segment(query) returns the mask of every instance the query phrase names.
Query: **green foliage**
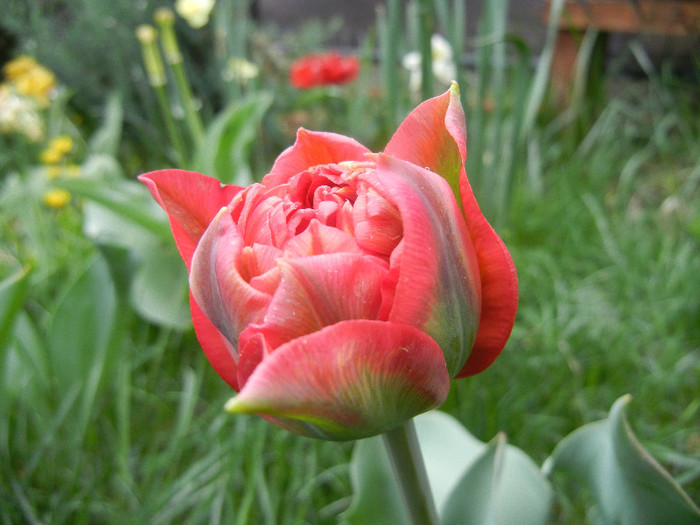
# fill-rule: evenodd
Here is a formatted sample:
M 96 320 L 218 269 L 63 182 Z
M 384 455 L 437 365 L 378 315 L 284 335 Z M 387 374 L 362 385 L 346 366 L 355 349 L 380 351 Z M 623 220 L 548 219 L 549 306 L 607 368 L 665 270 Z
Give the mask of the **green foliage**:
M 595 505 L 592 514 L 596 515 L 594 522 L 607 523 L 650 525 L 661 523 L 696 524 L 700 522 L 700 511 L 678 484 L 647 452 L 634 435 L 627 420 L 625 411 L 631 397 L 626 395 L 615 402 L 608 418 L 602 421 L 589 424 L 577 430 L 559 444 L 544 467 L 547 472 L 566 472 L 581 480 L 582 484 L 593 494 Z
M 431 412 L 415 418 L 416 429 L 441 524 L 545 524 L 549 513 L 552 491 L 548 483 L 535 464 L 521 450 L 506 444 L 504 435 L 500 434 L 489 444 L 482 443 L 471 435 L 453 418 L 442 412 Z M 380 437 L 357 442 L 352 460 L 351 470 L 355 495 L 352 504 L 343 517 L 348 523 L 356 525 L 379 523 L 409 523 L 404 513 L 402 497 Z
M 189 327 L 185 270 L 173 245 L 166 218 L 133 176 L 142 169 L 170 167 L 173 151 L 142 69 L 134 27 L 152 20 L 152 3 L 75 1 L 12 3 L 2 23 L 20 36 L 20 51 L 36 52 L 70 90 L 46 118 L 52 136 L 65 132 L 74 139 L 81 176 L 49 179 L 46 167 L 37 165 L 40 146 L 6 141 L 0 156 L 0 419 L 0 517 L 4 523 L 123 523 L 126 515 L 132 523 L 334 523 L 350 505 L 351 482 L 385 473 L 382 456 L 369 451 L 350 462 L 350 447 L 298 438 L 253 417 L 224 415 L 222 407 L 231 392 L 208 366 Z M 424 432 L 425 451 L 445 449 L 428 461 L 438 506 L 460 515 L 465 500 L 456 494 L 487 482 L 502 488 L 494 494 L 510 500 L 509 469 L 529 479 L 534 498 L 546 499 L 540 477 L 515 446 L 542 464 L 566 435 L 590 423 L 563 443 L 576 443 L 585 435 L 610 452 L 612 422 L 638 452 L 619 405 L 604 422 L 605 410 L 626 391 L 634 396 L 635 425 L 641 441 L 695 501 L 700 501 L 700 279 L 700 214 L 700 132 L 697 90 L 655 66 L 637 44 L 630 48 L 647 75 L 641 80 L 606 78 L 617 94 L 593 106 L 583 89 L 589 56 L 584 56 L 572 106 L 560 112 L 547 99 L 548 68 L 556 34 L 554 24 L 535 70 L 525 45 L 507 33 L 504 22 L 508 2 L 490 2 L 478 36 L 465 34 L 463 1 L 435 1 L 435 27 L 458 49 L 476 43 L 476 67 L 459 69 L 469 136 L 468 170 L 478 198 L 513 253 L 520 279 L 520 309 L 510 344 L 490 369 L 475 377 L 455 382 L 444 408 L 475 434 L 472 439 L 454 430 Z M 289 56 L 280 54 L 276 36 L 255 26 L 245 14 L 247 2 L 218 2 L 212 26 L 198 32 L 177 23 L 187 73 L 206 128 L 204 141 L 187 149 L 189 166 L 241 185 L 263 176 L 279 150 L 291 144 L 297 126 L 343 132 L 378 150 L 416 100 L 399 63 L 404 52 L 418 48 L 417 10 L 392 0 L 361 50 L 363 73 L 353 85 L 298 92 L 286 84 L 287 65 L 298 54 L 320 50 L 329 31 L 316 23 L 313 36 L 285 35 Z M 579 524 L 606 511 L 591 497 L 578 498 L 578 486 L 561 471 L 566 463 L 591 481 L 600 475 L 568 460 L 559 448 L 550 523 Z M 260 76 L 245 83 L 222 79 L 221 73 L 232 56 L 248 57 L 261 66 Z M 363 484 L 361 499 L 385 510 L 398 495 L 380 492 L 375 481 Z M 63 208 L 46 207 L 44 193 L 58 187 L 70 191 L 73 200 Z M 210 53 L 214 26 L 225 36 L 224 54 Z M 79 108 L 88 121 L 82 126 L 69 121 L 70 108 Z M 172 92 L 167 99 L 178 126 L 185 127 Z M 355 504 L 343 517 L 362 522 L 362 509 Z M 487 516 L 494 503 L 466 509 Z M 358 443 L 358 450 L 374 446 L 370 440 Z

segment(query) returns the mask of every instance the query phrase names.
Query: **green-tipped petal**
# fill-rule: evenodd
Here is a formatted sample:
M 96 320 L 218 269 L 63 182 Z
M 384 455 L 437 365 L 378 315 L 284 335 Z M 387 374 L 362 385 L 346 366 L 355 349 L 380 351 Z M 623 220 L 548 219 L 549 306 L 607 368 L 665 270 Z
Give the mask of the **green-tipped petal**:
M 418 414 L 439 406 L 446 398 L 449 388 L 449 378 L 441 349 L 435 341 L 423 332 L 411 326 L 377 321 L 355 320 L 341 322 L 282 345 L 260 363 L 237 396 L 227 403 L 226 410 L 236 413 L 257 413 L 281 427 L 301 435 L 334 440 L 358 439 L 382 433 L 401 424 Z

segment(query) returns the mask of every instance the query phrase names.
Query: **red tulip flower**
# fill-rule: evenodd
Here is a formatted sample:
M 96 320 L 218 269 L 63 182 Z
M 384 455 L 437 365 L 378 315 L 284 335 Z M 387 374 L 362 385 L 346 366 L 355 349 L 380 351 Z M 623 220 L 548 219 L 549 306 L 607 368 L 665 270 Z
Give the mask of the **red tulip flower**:
M 466 132 L 456 83 L 449 91 L 418 106 L 400 126 L 382 153 L 373 153 L 351 138 L 336 134 L 299 129 L 295 144 L 282 153 L 262 181 L 245 188 L 220 184 L 217 180 L 197 173 L 177 170 L 156 171 L 139 177 L 168 214 L 176 244 L 188 268 L 194 329 L 209 361 L 226 382 L 240 393 L 226 405 L 230 412 L 255 413 L 294 433 L 328 439 L 353 439 L 383 433 L 444 402 L 452 379 L 479 373 L 497 358 L 511 332 L 517 306 L 517 278 L 509 252 L 479 210 L 465 173 Z
M 290 70 L 290 81 L 293 86 L 299 89 L 309 89 L 314 87 L 335 84 L 344 84 L 353 81 L 359 73 L 360 63 L 355 56 L 344 57 L 335 52 L 331 52 L 320 55 L 309 55 L 301 58 L 292 63 Z

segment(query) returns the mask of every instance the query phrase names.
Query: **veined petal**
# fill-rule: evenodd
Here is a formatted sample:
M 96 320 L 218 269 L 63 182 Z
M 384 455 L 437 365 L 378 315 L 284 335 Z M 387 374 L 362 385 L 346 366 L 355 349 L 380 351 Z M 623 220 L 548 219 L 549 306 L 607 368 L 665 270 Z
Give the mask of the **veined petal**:
M 409 324 L 426 330 L 442 347 L 450 374 L 454 376 L 460 371 L 466 361 L 473 344 L 479 322 L 481 288 L 476 256 L 461 212 L 449 186 L 443 178 L 414 164 L 380 153 L 377 157 L 377 176 L 365 178 L 379 193 L 399 210 L 403 226 L 403 237 L 400 257 L 392 258 L 393 272 L 398 263 L 397 282 L 391 310 L 388 317 L 389 321 Z
M 272 297 L 250 285 L 240 273 L 239 267 L 242 263 L 243 241 L 227 209 L 225 208 L 218 213 L 202 236 L 193 256 L 190 274 L 190 289 L 197 304 L 217 329 L 227 338 L 234 348 L 238 348 L 238 335 L 249 324 L 261 321 L 265 310 Z
M 226 338 L 211 322 L 203 313 L 190 292 L 190 305 L 194 329 L 198 340 L 207 358 L 215 370 L 234 390 L 238 391 L 236 351 L 231 344 Z
M 280 284 L 266 312 L 262 323 L 249 327 L 247 331 L 262 333 L 272 349 L 286 342 L 339 322 L 354 319 L 376 319 L 381 303 L 381 284 L 389 269 L 374 256 L 345 253 L 335 253 L 292 259 L 282 259 L 278 261 L 282 276 Z
M 437 343 L 423 332 L 411 326 L 370 320 L 353 320 L 339 323 L 289 342 L 275 350 L 260 363 L 237 396 L 227 403 L 227 410 L 236 413 L 259 413 L 275 424 L 301 435 L 337 440 L 357 439 L 382 433 L 403 423 L 414 416 L 440 405 L 446 397 L 449 389 L 449 379 L 442 352 Z
M 466 156 L 466 132 L 464 112 L 460 102 L 458 85 L 453 82 L 451 87 L 446 93 L 423 102 L 412 111 L 401 124 L 385 148 L 386 154 L 405 160 L 439 174 L 447 180 L 458 202 L 460 193 L 460 178 L 463 173 L 463 167 Z
M 352 160 L 357 161 L 363 161 L 369 150 L 354 139 L 336 133 L 311 131 L 300 128 L 297 133 L 295 144 L 284 151 L 276 160 L 270 172 L 260 182 L 267 187 L 273 187 L 286 182 L 293 176 L 312 167 L 323 164 L 329 164 Z
M 465 377 L 479 373 L 489 366 L 501 352 L 509 337 L 514 324 L 518 303 L 518 284 L 515 266 L 504 243 L 483 216 L 466 177 L 461 180 L 461 192 L 464 213 L 477 258 L 481 282 L 481 319 L 475 343 L 469 358 L 457 377 Z
M 173 234 L 177 247 L 189 270 L 193 253 L 199 240 L 211 221 L 221 208 L 227 205 L 242 188 L 234 185 L 222 185 L 217 179 L 194 172 L 173 169 L 152 172 L 141 175 L 137 178 L 147 186 L 154 198 L 168 214 Z

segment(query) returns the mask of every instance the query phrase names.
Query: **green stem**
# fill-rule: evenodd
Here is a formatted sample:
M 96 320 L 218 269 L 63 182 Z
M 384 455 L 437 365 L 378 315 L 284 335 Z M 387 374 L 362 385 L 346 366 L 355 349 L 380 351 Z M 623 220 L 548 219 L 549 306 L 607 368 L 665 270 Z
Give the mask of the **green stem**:
M 421 56 L 421 92 L 423 100 L 430 98 L 434 95 L 433 82 L 432 59 L 432 36 L 435 24 L 433 6 L 432 0 L 419 0 L 418 9 L 419 49 Z
M 413 420 L 409 420 L 407 423 L 382 435 L 387 450 L 389 454 L 395 475 L 399 483 L 412 525 L 438 525 L 437 514 L 414 425 Z
M 183 58 L 178 45 L 174 29 L 174 14 L 168 8 L 159 8 L 154 15 L 160 29 L 161 42 L 165 59 L 173 74 L 177 91 L 184 110 L 185 120 L 195 147 L 199 146 L 204 137 L 203 125 L 198 113 L 190 85 L 183 64 Z

